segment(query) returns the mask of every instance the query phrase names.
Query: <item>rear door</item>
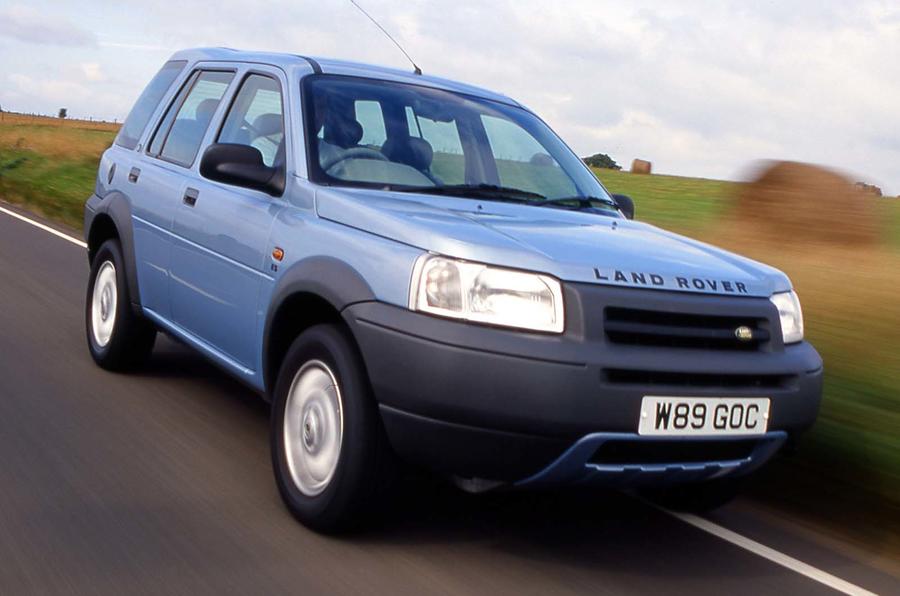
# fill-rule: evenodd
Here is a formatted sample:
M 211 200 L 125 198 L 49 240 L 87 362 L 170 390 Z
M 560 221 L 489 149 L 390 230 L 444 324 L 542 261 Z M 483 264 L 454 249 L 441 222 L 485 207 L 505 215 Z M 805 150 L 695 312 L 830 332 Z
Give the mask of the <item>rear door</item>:
M 248 373 L 258 368 L 258 296 L 263 280 L 271 279 L 269 234 L 275 215 L 282 207 L 282 201 L 260 191 L 243 188 L 203 179 L 195 166 L 185 197 L 177 211 L 173 227 L 174 239 L 171 267 L 171 295 L 173 316 L 176 323 L 201 339 Z M 238 72 L 236 90 L 208 135 L 205 145 L 213 142 L 236 143 L 253 146 L 259 150 L 266 165 L 285 165 L 288 149 L 285 137 L 283 90 L 285 83 L 281 70 L 255 66 Z
M 186 78 L 187 61 L 168 61 L 147 86 L 127 117 L 115 140 L 114 151 L 110 152 L 113 169 L 109 171 L 110 189 L 121 192 L 128 197 L 131 209 L 134 255 L 141 305 L 155 312 L 165 312 L 168 307 L 168 283 L 169 231 L 174 215 L 174 204 L 167 203 L 160 194 L 155 174 L 149 172 L 141 143 L 150 124 L 158 115 L 164 112 L 171 96 L 177 95 L 179 86 L 175 80 Z M 151 135 L 152 131 L 147 131 L 146 137 Z
M 147 142 L 139 166 L 128 173 L 137 191 L 133 215 L 141 283 L 142 305 L 147 310 L 163 319 L 171 320 L 170 297 L 170 266 L 172 242 L 172 226 L 198 150 L 211 120 L 234 75 L 234 71 L 195 68 L 185 80 L 167 107 Z

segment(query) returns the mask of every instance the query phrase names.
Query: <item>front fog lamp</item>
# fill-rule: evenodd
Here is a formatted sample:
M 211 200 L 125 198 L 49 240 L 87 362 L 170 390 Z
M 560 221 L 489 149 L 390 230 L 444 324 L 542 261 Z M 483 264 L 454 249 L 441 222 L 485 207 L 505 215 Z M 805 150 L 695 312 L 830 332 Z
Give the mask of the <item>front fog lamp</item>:
M 770 301 L 775 305 L 778 310 L 784 343 L 787 344 L 799 342 L 803 339 L 804 331 L 803 317 L 799 300 L 796 292 L 790 291 L 791 292 L 778 293 L 771 296 Z
M 556 333 L 562 333 L 564 326 L 563 303 L 561 285 L 556 279 L 543 275 L 493 267 L 425 254 L 416 263 L 410 294 L 409 308 L 437 315 L 487 324 Z

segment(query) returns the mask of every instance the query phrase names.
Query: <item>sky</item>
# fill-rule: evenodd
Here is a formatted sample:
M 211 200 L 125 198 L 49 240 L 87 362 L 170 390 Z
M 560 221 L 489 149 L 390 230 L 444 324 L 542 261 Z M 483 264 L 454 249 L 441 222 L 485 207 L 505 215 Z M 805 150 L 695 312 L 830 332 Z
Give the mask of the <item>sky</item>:
M 840 169 L 854 179 L 876 184 L 891 195 L 900 192 L 900 2 L 879 0 L 753 1 L 742 0 L 633 2 L 517 0 L 358 0 L 406 49 L 425 72 L 486 87 L 510 95 L 542 116 L 579 154 L 607 153 L 626 168 L 634 157 L 652 160 L 654 172 L 727 179 L 744 179 L 761 159 L 785 159 L 817 163 Z M 71 116 L 122 120 L 147 81 L 173 52 L 185 47 L 220 46 L 334 57 L 411 69 L 402 54 L 347 0 L 291 0 L 195 2 L 191 0 L 111 1 L 4 0 L 0 7 L 0 107 L 6 110 L 54 114 L 63 106 Z

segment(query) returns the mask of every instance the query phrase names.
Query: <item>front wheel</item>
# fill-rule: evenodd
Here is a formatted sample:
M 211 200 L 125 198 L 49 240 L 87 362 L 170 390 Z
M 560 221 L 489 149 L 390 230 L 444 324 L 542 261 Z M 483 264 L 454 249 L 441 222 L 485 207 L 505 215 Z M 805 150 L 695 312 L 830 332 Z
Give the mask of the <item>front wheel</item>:
M 88 347 L 92 357 L 99 366 L 109 370 L 124 370 L 143 363 L 150 356 L 155 340 L 156 330 L 152 323 L 137 315 L 132 309 L 125 273 L 125 265 L 120 245 L 117 240 L 111 239 L 102 244 L 93 259 L 87 291 L 85 314 L 86 331 Z
M 283 362 L 276 385 L 271 420 L 271 450 L 276 483 L 284 502 L 295 517 L 307 526 L 322 532 L 333 532 L 345 529 L 360 521 L 393 478 L 393 454 L 388 446 L 360 355 L 348 332 L 338 325 L 318 325 L 305 331 L 293 342 Z

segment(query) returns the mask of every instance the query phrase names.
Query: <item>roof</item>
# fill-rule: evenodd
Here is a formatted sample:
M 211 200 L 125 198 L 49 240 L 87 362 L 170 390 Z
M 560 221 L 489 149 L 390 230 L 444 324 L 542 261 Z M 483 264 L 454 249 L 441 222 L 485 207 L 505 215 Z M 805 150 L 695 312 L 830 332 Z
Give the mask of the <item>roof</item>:
M 520 104 L 505 95 L 475 86 L 430 75 L 417 75 L 410 71 L 344 60 L 306 56 L 298 54 L 248 51 L 220 47 L 218 48 L 197 48 L 181 50 L 172 55 L 171 60 L 208 61 L 251 62 L 276 66 L 285 69 L 300 67 L 320 68 L 323 73 L 373 78 L 422 85 L 476 96 L 508 104 L 519 106 Z

